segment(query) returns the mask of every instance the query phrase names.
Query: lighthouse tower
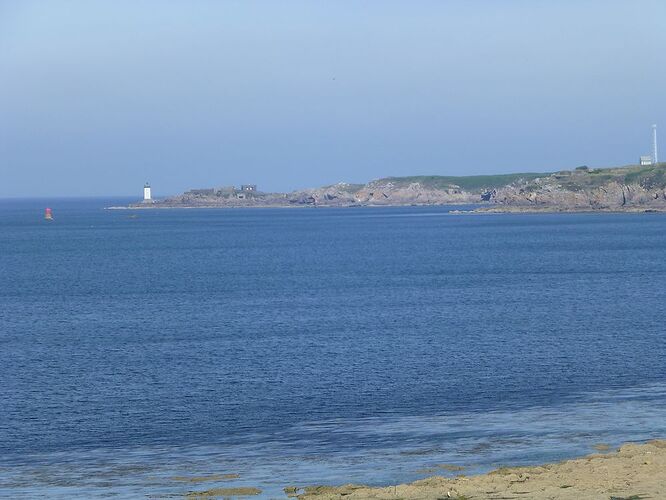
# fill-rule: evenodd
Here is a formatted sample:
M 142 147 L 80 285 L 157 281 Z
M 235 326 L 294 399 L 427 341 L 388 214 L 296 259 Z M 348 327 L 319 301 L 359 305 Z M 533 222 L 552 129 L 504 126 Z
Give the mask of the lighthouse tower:
M 151 188 L 149 184 L 150 183 L 145 183 L 143 191 L 143 201 L 147 203 L 153 202 L 152 201 L 151 192 Z

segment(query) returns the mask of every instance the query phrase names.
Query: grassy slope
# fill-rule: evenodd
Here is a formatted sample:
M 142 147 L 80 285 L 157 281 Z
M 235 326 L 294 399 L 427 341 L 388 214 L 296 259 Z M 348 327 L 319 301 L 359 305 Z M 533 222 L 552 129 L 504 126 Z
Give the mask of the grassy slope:
M 514 174 L 482 175 L 468 176 L 420 176 L 398 177 L 391 177 L 380 179 L 380 182 L 391 182 L 397 186 L 404 186 L 414 183 L 419 183 L 425 187 L 435 189 L 445 189 L 455 185 L 467 191 L 478 191 L 484 189 L 490 189 L 502 187 L 520 181 L 528 181 L 540 177 L 547 177 L 551 173 L 516 173 Z
M 377 182 L 391 182 L 397 186 L 404 186 L 414 183 L 419 183 L 426 188 L 439 189 L 446 189 L 454 185 L 458 186 L 464 190 L 473 192 L 502 187 L 515 183 L 528 183 L 527 189 L 538 189 L 539 185 L 530 182 L 537 178 L 541 178 L 548 183 L 555 183 L 567 190 L 576 191 L 596 188 L 613 181 L 625 184 L 638 184 L 648 189 L 661 188 L 666 188 L 666 162 L 651 166 L 643 166 L 633 165 L 621 167 L 601 168 L 597 169 L 564 171 L 553 173 L 524 173 L 469 176 L 425 176 L 391 177 L 381 179 Z
M 638 184 L 647 189 L 661 188 L 666 187 L 666 164 L 662 163 L 652 166 L 642 166 L 634 165 L 622 167 L 597 169 L 586 171 L 560 172 L 554 174 L 554 177 L 562 188 L 575 191 L 586 189 L 593 189 L 611 182 L 616 182 L 627 185 L 632 184 Z

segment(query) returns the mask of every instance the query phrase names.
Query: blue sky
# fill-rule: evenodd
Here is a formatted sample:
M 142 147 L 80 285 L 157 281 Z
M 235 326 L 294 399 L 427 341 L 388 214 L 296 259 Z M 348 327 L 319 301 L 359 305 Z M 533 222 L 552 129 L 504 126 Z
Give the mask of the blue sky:
M 139 195 L 144 181 L 150 181 L 157 196 L 194 188 L 256 182 L 261 189 L 279 191 L 345 181 L 359 182 L 390 175 L 442 174 L 463 175 L 628 164 L 650 151 L 650 126 L 665 116 L 664 80 L 666 2 L 636 1 L 342 1 L 201 1 L 0 1 L 0 196 Z M 663 119 L 664 148 L 666 152 L 666 123 Z

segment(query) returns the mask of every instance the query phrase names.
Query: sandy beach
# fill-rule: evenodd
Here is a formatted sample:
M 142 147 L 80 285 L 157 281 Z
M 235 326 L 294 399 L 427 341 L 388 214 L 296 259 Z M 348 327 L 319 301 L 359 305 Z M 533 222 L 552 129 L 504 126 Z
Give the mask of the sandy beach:
M 505 499 L 522 498 L 539 500 L 554 499 L 587 500 L 630 500 L 666 498 L 666 441 L 656 440 L 643 444 L 625 444 L 619 450 L 600 453 L 558 463 L 538 466 L 500 468 L 486 474 L 466 477 L 463 473 L 454 478 L 432 477 L 407 484 L 385 487 L 373 488 L 356 485 L 310 487 L 299 490 L 284 490 L 302 500 L 367 499 L 471 499 Z

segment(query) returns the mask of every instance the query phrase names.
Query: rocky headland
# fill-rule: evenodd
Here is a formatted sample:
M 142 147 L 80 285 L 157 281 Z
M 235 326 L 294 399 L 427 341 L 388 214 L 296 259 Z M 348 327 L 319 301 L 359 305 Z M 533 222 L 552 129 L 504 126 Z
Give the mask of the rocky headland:
M 278 207 L 332 207 L 478 204 L 477 212 L 602 211 L 666 211 L 666 163 L 657 165 L 598 168 L 579 167 L 573 170 L 550 173 L 525 173 L 455 177 L 443 176 L 388 177 L 363 184 L 340 183 L 333 185 L 284 193 L 268 193 L 255 190 L 245 191 L 231 187 L 190 190 L 180 195 L 152 201 L 133 204 L 128 208 Z

